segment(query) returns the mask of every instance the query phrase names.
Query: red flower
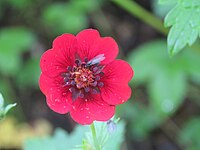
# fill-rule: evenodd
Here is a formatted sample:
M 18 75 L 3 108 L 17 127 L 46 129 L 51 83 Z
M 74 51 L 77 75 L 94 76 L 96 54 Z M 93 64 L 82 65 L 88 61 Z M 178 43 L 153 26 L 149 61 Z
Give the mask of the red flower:
M 101 121 L 107 121 L 114 115 L 115 109 L 115 105 L 121 104 L 128 100 L 131 95 L 131 89 L 128 85 L 128 83 L 131 79 L 133 75 L 133 71 L 129 64 L 122 60 L 115 60 L 118 53 L 118 46 L 114 40 L 110 37 L 100 37 L 98 30 L 88 29 L 82 31 L 76 36 L 69 34 L 64 34 L 56 38 L 53 43 L 53 48 L 52 48 L 44 53 L 41 59 L 40 66 L 42 71 L 39 82 L 41 91 L 45 94 L 48 106 L 57 113 L 64 114 L 70 112 L 71 117 L 77 122 L 81 124 L 91 124 L 94 120 Z

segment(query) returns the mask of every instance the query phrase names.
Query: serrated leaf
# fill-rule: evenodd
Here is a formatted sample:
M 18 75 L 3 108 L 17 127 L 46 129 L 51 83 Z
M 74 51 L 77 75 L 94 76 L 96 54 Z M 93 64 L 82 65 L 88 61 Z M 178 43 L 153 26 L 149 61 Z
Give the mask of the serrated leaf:
M 56 149 L 63 150 L 68 150 L 73 149 L 76 145 L 80 145 L 85 133 L 85 131 L 89 131 L 87 130 L 89 129 L 84 126 L 77 126 L 74 131 L 70 134 L 65 131 L 64 130 L 59 128 L 55 130 L 54 135 L 51 137 L 41 137 L 43 138 L 37 137 L 26 140 L 26 141 L 24 144 L 24 150 L 58 150 Z
M 200 12 L 200 1 L 198 0 L 178 0 L 176 6 L 169 12 L 165 18 L 165 26 L 168 27 L 172 26 L 171 27 L 168 37 L 168 50 L 170 55 L 173 55 L 177 53 L 181 50 L 188 45 L 191 46 L 196 40 L 200 35 L 200 16 L 199 18 Z
M 99 144 L 100 145 L 102 150 L 107 150 L 111 149 L 120 150 L 120 146 L 124 140 L 125 128 L 125 123 L 123 121 L 119 121 L 121 122 L 114 124 L 116 125 L 116 129 L 111 133 L 109 133 L 107 123 L 105 122 L 94 122 L 95 127 L 97 136 L 97 140 Z M 87 137 L 88 142 L 94 147 L 94 144 L 91 132 L 88 132 Z M 114 139 L 116 140 L 113 140 Z
M 26 140 L 24 144 L 24 150 L 67 150 L 92 149 L 92 147 L 94 147 L 92 136 L 90 132 L 89 126 L 77 126 L 73 132 L 69 134 L 70 133 L 68 133 L 62 129 L 56 129 L 54 135 L 51 137 L 37 137 Z M 96 131 L 98 142 L 104 146 L 102 150 L 112 149 L 113 148 L 116 150 L 118 150 L 124 138 L 125 128 L 125 123 L 121 121 L 117 124 L 117 128 L 116 129 L 113 133 L 109 134 L 107 129 L 106 122 L 95 122 Z M 87 140 L 84 140 L 85 139 L 85 135 L 87 136 Z M 81 146 L 81 141 L 83 141 L 82 144 Z M 115 141 L 112 140 L 115 138 Z

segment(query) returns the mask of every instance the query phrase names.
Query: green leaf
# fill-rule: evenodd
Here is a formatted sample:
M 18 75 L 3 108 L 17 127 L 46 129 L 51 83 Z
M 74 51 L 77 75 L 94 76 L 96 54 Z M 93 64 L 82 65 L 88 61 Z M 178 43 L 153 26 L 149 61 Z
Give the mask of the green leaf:
M 142 105 L 141 103 L 137 102 L 132 107 L 133 112 L 132 115 L 131 123 L 130 128 L 131 134 L 135 140 L 143 140 L 148 136 L 151 131 L 152 130 L 162 123 L 162 122 L 164 119 L 165 118 L 161 117 L 154 111 L 152 109 Z
M 131 65 L 135 71 L 135 76 L 132 82 L 135 82 L 137 84 L 147 84 L 147 89 L 150 96 L 150 100 L 149 100 L 151 107 L 161 115 L 169 115 L 176 111 L 184 99 L 186 88 L 186 75 L 184 69 L 185 66 L 182 65 L 182 55 L 179 55 L 173 58 L 169 58 L 169 56 L 163 50 L 167 49 L 167 44 L 163 41 L 154 41 L 139 47 L 139 48 L 135 49 L 133 53 L 129 55 L 128 61 Z
M 54 4 L 49 6 L 44 10 L 43 14 L 44 22 L 57 34 L 65 33 L 66 32 L 75 33 L 87 27 L 88 22 L 87 21 L 86 14 L 81 12 L 81 11 L 76 9 L 70 5 L 70 2 L 67 6 L 67 3 L 54 3 Z
M 128 57 L 128 61 L 132 66 L 135 72 L 134 78 L 133 79 L 131 83 L 135 82 L 133 83 L 135 84 L 140 83 L 140 84 L 148 81 L 155 77 L 156 74 L 155 73 L 159 72 L 160 68 L 165 65 L 165 62 L 170 60 L 169 59 L 167 52 L 163 50 L 165 50 L 167 49 L 165 41 L 159 40 L 151 42 L 150 42 L 143 45 L 135 49 L 133 53 L 131 53 Z
M 90 132 L 89 126 L 77 126 L 74 131 L 70 134 L 69 134 L 65 131 L 61 129 L 57 129 L 52 137 L 38 137 L 29 139 L 25 141 L 24 146 L 24 150 L 60 150 L 81 149 L 90 149 L 94 148 L 94 145 L 92 135 Z M 116 130 L 112 133 L 108 134 L 107 123 L 105 122 L 95 122 L 96 131 L 98 142 L 103 146 L 102 150 L 106 150 L 114 148 L 116 150 L 120 149 L 120 146 L 124 139 L 125 126 L 125 122 L 119 121 L 121 122 L 116 125 L 117 126 Z M 82 143 L 81 145 L 81 141 L 83 141 Z M 115 141 L 112 140 L 115 139 Z
M 94 0 L 96 1 L 92 0 L 83 0 L 85 1 L 81 0 L 72 0 L 71 3 L 72 7 L 73 7 L 78 10 L 83 12 L 84 13 L 94 11 L 98 9 L 101 4 L 102 4 L 104 0 Z
M 157 110 L 156 111 L 161 115 L 167 115 L 167 116 L 171 114 L 179 108 L 179 107 L 182 103 L 184 99 L 186 91 L 186 79 L 182 71 L 171 70 L 166 68 L 164 69 L 166 70 L 162 70 L 162 72 L 157 73 L 156 78 L 153 79 L 150 83 L 148 89 L 150 95 L 151 101 L 150 100 L 150 105 L 152 105 L 152 108 Z
M 125 127 L 125 123 L 122 121 L 118 122 L 120 123 L 116 123 L 115 122 L 113 119 L 113 123 L 115 123 L 116 127 L 116 129 L 111 133 L 109 133 L 107 123 L 105 122 L 96 122 L 94 123 L 95 125 L 97 136 L 98 143 L 102 146 L 102 150 L 107 150 L 111 149 L 120 150 L 120 147 L 123 141 L 124 141 Z M 88 142 L 92 145 L 94 145 L 91 132 L 87 136 Z M 116 140 L 113 140 L 114 139 Z
M 8 106 L 4 107 L 4 100 L 2 95 L 0 92 L 0 120 L 4 118 L 10 109 L 11 109 L 16 106 L 16 103 L 7 105 Z
M 5 116 L 8 112 L 10 110 L 17 105 L 15 102 L 14 104 L 10 104 L 5 107 L 4 112 L 4 114 Z
M 198 0 L 177 0 L 177 3 L 175 7 L 169 12 L 165 18 L 165 25 L 166 27 L 170 27 L 171 25 L 171 28 L 168 35 L 168 50 L 170 55 L 173 55 L 177 53 L 181 50 L 188 45 L 191 46 L 197 39 L 200 35 L 200 16 L 199 18 L 200 12 L 200 1 Z
M 34 38 L 31 32 L 27 30 L 24 28 L 6 28 L 1 30 L 0 31 L 0 48 L 1 52 L 0 59 L 0 69 L 2 74 L 9 75 L 16 75 L 18 71 L 21 66 L 21 53 L 27 50 L 31 47 L 34 42 Z
M 77 145 L 80 145 L 85 133 L 85 132 L 89 129 L 83 126 L 77 126 L 74 131 L 70 134 L 69 134 L 65 131 L 64 130 L 59 128 L 55 130 L 54 135 L 51 137 L 37 137 L 26 140 L 24 144 L 24 150 L 69 150 L 74 148 L 76 144 Z
M 189 48 L 182 52 L 170 59 L 166 51 L 167 45 L 165 41 L 160 40 L 149 42 L 133 50 L 128 56 L 128 61 L 134 70 L 135 71 L 135 75 L 131 83 L 132 86 L 143 85 L 142 91 L 143 93 L 143 89 L 147 89 L 147 93 L 142 94 L 138 92 L 136 95 L 145 95 L 141 98 L 136 101 L 143 101 L 143 99 L 147 99 L 147 106 L 142 106 L 142 104 L 134 104 L 133 107 L 130 103 L 126 104 L 129 105 L 120 111 L 121 113 L 125 114 L 131 122 L 131 129 L 133 137 L 137 139 L 142 139 L 146 137 L 152 130 L 166 119 L 176 111 L 177 111 L 184 100 L 187 93 L 187 85 L 188 80 L 193 80 L 196 84 L 200 79 L 200 65 L 200 61 L 199 56 L 200 56 L 199 52 L 191 51 Z
M 181 144 L 185 147 L 186 147 L 187 150 L 196 150 L 200 149 L 200 141 L 199 143 L 200 135 L 200 118 L 198 117 L 192 119 L 187 122 L 186 123 L 183 127 L 179 135 L 179 140 Z
M 3 108 L 4 104 L 4 100 L 2 94 L 0 92 L 0 113 Z
M 27 7 L 30 3 L 31 5 L 32 0 L 8 0 L 7 2 L 12 6 L 15 8 L 21 9 Z
M 178 1 L 176 0 L 159 0 L 159 4 L 169 4 L 176 3 Z

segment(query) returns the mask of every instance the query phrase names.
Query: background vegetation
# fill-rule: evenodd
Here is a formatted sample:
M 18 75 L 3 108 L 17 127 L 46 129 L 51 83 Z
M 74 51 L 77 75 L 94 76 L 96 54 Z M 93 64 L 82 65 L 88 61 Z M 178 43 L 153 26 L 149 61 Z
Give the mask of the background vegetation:
M 130 84 L 132 88 L 133 92 L 131 99 L 126 103 L 118 107 L 117 114 L 122 120 L 118 126 L 119 130 L 109 139 L 110 145 L 107 145 L 106 149 L 110 149 L 114 137 L 118 144 L 115 149 L 146 150 L 200 150 L 200 144 L 200 47 L 199 41 L 200 29 L 200 0 L 155 0 L 69 0 L 0 0 L 0 91 L 4 98 L 6 104 L 17 102 L 17 105 L 2 122 L 0 120 L 0 149 L 4 149 L 8 150 L 12 149 L 43 150 L 56 150 L 55 145 L 59 145 L 60 150 L 64 150 L 72 148 L 67 146 L 77 145 L 81 144 L 81 140 L 86 129 L 75 124 L 68 115 L 62 115 L 54 113 L 47 107 L 44 96 L 40 91 L 38 85 L 38 79 L 40 75 L 39 61 L 43 52 L 51 47 L 52 40 L 59 35 L 63 33 L 71 33 L 76 34 L 81 30 L 87 28 L 95 28 L 99 30 L 102 36 L 111 36 L 116 40 L 120 47 L 120 58 L 129 62 L 135 71 L 135 75 Z M 89 149 L 86 145 L 85 149 Z

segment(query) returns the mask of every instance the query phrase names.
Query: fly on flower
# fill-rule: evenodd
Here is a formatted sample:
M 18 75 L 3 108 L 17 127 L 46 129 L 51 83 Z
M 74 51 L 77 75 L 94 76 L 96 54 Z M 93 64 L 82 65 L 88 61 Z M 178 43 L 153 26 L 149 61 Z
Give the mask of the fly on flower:
M 46 51 L 41 58 L 40 66 L 42 71 L 39 82 L 41 91 L 46 95 L 46 100 L 49 107 L 56 112 L 62 114 L 70 113 L 71 117 L 77 122 L 81 124 L 90 124 L 94 121 L 107 121 L 115 114 L 115 106 L 123 103 L 129 99 L 131 95 L 131 88 L 127 85 L 133 76 L 133 71 L 129 64 L 122 60 L 115 60 L 118 53 L 118 46 L 114 40 L 110 37 L 100 37 L 99 32 L 93 29 L 87 29 L 82 31 L 75 36 L 71 34 L 64 34 L 58 37 L 54 40 L 52 48 Z

